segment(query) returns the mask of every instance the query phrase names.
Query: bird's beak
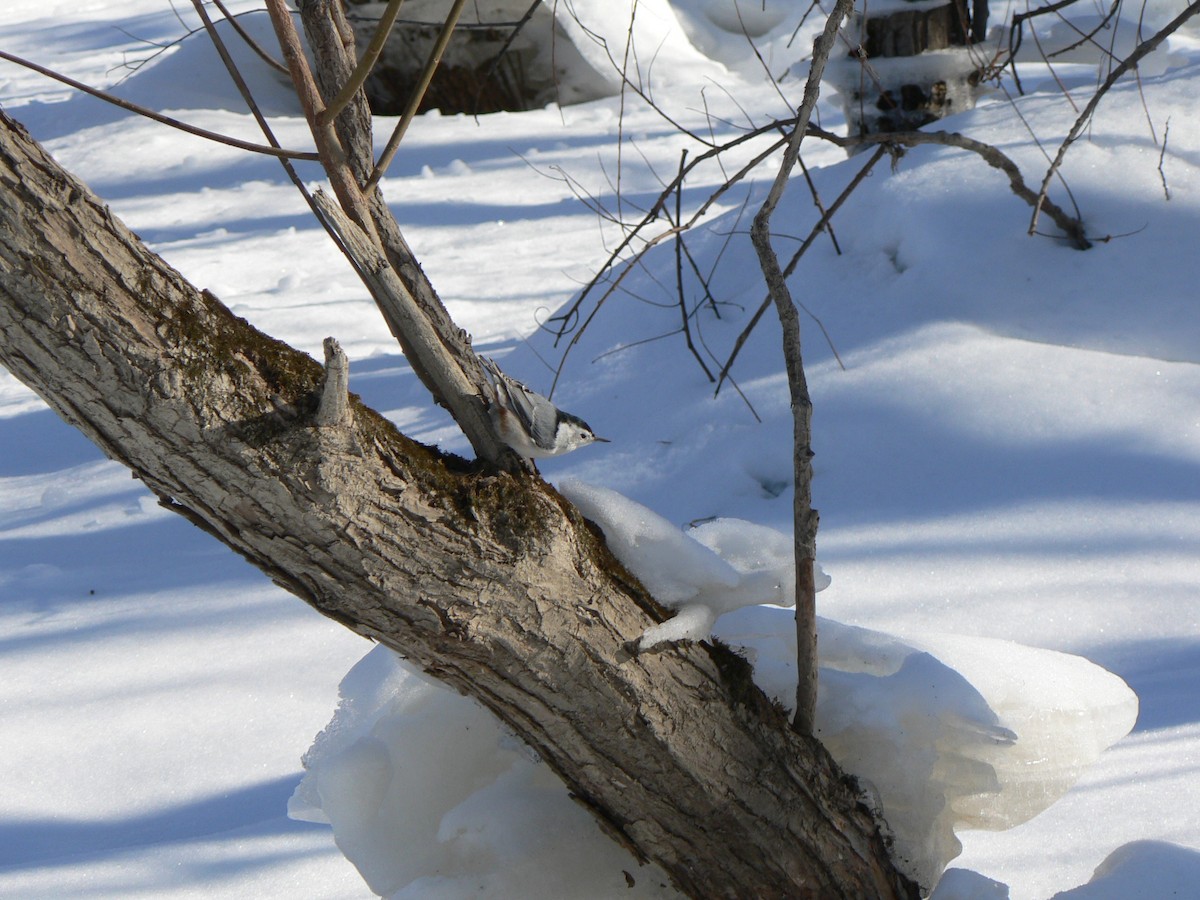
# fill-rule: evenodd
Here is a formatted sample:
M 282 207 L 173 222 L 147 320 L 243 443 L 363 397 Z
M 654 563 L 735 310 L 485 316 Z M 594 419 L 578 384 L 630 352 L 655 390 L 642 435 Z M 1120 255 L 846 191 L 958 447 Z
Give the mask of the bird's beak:
M 608 443 L 612 441 L 610 439 L 594 436 L 593 441 L 597 442 L 601 442 Z

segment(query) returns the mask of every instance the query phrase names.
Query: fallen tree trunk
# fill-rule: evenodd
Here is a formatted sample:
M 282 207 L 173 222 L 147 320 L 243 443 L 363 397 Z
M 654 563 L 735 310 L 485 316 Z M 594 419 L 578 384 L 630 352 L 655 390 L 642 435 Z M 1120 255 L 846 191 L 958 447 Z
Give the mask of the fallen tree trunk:
M 663 613 L 569 505 L 535 477 L 478 468 L 410 441 L 354 399 L 344 408 L 320 407 L 325 372 L 314 360 L 256 331 L 149 251 L 80 183 L 58 167 L 16 123 L 0 113 L 0 361 L 113 458 L 127 464 L 167 507 L 187 516 L 309 604 L 364 636 L 385 643 L 420 667 L 483 703 L 533 747 L 608 831 L 640 857 L 660 863 L 680 888 L 695 897 L 915 897 L 915 887 L 896 872 L 870 813 L 818 743 L 791 732 L 786 717 L 751 683 L 747 664 L 730 651 L 700 643 L 633 657 L 626 646 Z

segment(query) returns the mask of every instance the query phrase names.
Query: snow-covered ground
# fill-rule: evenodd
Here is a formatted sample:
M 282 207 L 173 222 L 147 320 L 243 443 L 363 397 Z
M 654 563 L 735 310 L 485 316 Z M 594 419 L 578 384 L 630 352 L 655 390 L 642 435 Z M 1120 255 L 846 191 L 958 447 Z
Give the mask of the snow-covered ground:
M 1138 724 L 1062 800 L 1028 823 L 1004 832 L 970 832 L 941 889 L 946 896 L 1004 896 L 990 882 L 1007 885 L 1013 898 L 1200 897 L 1196 801 L 1200 770 L 1200 313 L 1195 267 L 1200 225 L 1199 26 L 1192 24 L 1169 43 L 1100 105 L 1093 127 L 1068 155 L 1064 173 L 1093 237 L 1113 236 L 1085 254 L 1026 232 L 1030 212 L 995 171 L 960 151 L 921 149 L 874 173 L 833 222 L 839 249 L 819 239 L 791 282 L 797 297 L 828 331 L 844 371 L 810 318 L 803 323 L 814 416 L 820 558 L 833 583 L 819 597 L 822 616 L 919 640 L 932 632 L 1007 640 L 1081 655 L 1122 676 L 1140 698 Z M 0 375 L 0 897 L 367 897 L 371 891 L 334 845 L 330 829 L 286 817 L 305 751 L 337 706 L 337 684 L 370 646 L 300 604 L 189 524 L 158 509 L 143 490 L 5 373 Z M 616 234 L 575 198 L 573 184 L 634 216 L 675 172 L 684 140 L 657 115 L 630 98 L 477 119 L 428 115 L 415 122 L 384 186 L 403 228 L 455 318 L 514 375 L 544 390 L 562 353 L 536 325 L 565 304 L 602 261 Z M 352 388 L 417 438 L 465 450 L 451 423 L 430 407 L 370 302 L 275 164 L 128 116 L 7 63 L 0 63 L 0 102 L 178 269 L 263 329 L 319 357 L 321 339 L 334 334 L 353 357 Z M 761 423 L 734 390 L 713 391 L 678 334 L 674 253 L 667 247 L 602 307 L 568 358 L 554 398 L 614 441 L 541 466 L 552 481 L 572 477 L 624 493 L 681 526 L 720 515 L 790 531 L 790 420 L 776 325 L 767 315 L 732 372 Z M 415 793 L 403 822 L 427 857 L 407 863 L 408 896 L 600 897 L 670 893 L 599 833 L 550 778 L 500 732 L 468 746 L 465 735 L 485 729 L 468 702 L 413 683 L 402 690 L 426 753 L 412 783 L 467 771 L 479 774 L 456 795 Z M 128 70 L 183 28 L 162 0 L 7 0 L 0 8 L 0 47 L 206 127 L 255 139 L 255 128 L 199 38 Z M 691 42 L 733 69 L 716 82 L 711 64 L 672 44 L 654 96 L 697 133 L 734 136 L 749 109 L 760 122 L 787 109 L 747 56 L 704 16 L 721 3 L 678 2 Z M 720 361 L 763 296 L 737 189 L 721 201 L 728 214 L 688 240 L 719 305 L 698 310 L 692 326 Z M 1016 105 L 997 93 L 946 126 L 1001 146 L 1036 185 L 1047 164 L 1029 129 L 1052 154 L 1076 115 L 1044 70 L 1030 65 Z M 805 159 L 826 203 L 864 162 L 815 146 Z M 810 230 L 816 214 L 800 179 L 775 218 L 782 253 Z M 775 72 L 786 70 L 793 23 L 769 1 L 759 46 Z M 308 146 L 285 89 L 257 70 L 282 142 Z M 1057 69 L 1078 104 L 1096 82 L 1096 68 L 1082 53 Z M 393 676 L 372 663 L 347 685 L 363 692 Z M 1184 7 L 1162 1 L 1145 12 L 1147 33 Z M 821 124 L 836 128 L 841 116 L 834 101 L 821 104 Z M 531 843 L 513 821 L 555 838 Z M 702 172 L 691 202 L 718 176 Z

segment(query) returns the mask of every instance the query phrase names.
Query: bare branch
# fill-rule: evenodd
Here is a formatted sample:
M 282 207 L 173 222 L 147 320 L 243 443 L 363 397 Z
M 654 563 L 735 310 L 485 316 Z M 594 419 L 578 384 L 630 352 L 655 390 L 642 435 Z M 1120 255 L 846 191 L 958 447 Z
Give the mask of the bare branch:
M 1026 183 L 1017 165 L 1006 155 L 994 146 L 958 133 L 911 131 L 856 136 L 834 139 L 844 146 L 874 144 L 912 146 L 927 144 L 949 146 L 974 152 L 991 166 L 1003 172 L 1009 179 L 1011 189 L 1014 194 L 1036 208 L 1039 198 Z M 1040 199 L 1042 208 L 1078 249 L 1088 249 L 1090 244 L 1081 221 L 1073 217 L 1043 195 Z
M 687 347 L 702 369 L 710 382 L 715 381 L 714 377 L 697 350 L 692 339 L 684 287 L 683 264 L 683 235 L 677 232 L 675 244 L 676 275 L 681 324 Z M 677 181 L 674 222 L 677 227 L 682 222 L 682 195 L 683 191 L 682 176 Z M 681 174 L 686 164 L 687 152 L 685 148 L 681 154 L 679 169 Z
M 365 185 L 364 190 L 369 192 L 375 188 L 385 173 L 396 153 L 402 140 L 426 93 L 443 54 L 450 41 L 466 0 L 455 0 L 453 7 L 447 14 L 437 41 L 431 50 L 419 82 L 413 89 L 406 108 Z
M 287 67 L 273 56 L 254 39 L 239 22 L 240 14 L 232 14 L 222 0 L 210 0 L 222 14 L 242 39 L 245 44 L 269 66 L 284 75 L 289 75 Z
M 1154 50 L 1169 36 L 1176 31 L 1200 10 L 1200 0 L 1195 0 L 1188 7 L 1157 33 L 1142 43 L 1112 71 L 1090 100 L 1075 122 L 1046 173 L 1034 204 L 1034 211 L 1029 228 L 1030 235 L 1036 232 L 1040 210 L 1045 208 L 1049 214 L 1047 195 L 1050 181 L 1061 165 L 1067 151 L 1087 125 L 1100 101 L 1117 80 L 1128 71 L 1135 68 L 1140 60 Z
M 316 84 L 290 13 L 283 0 L 266 0 L 268 10 L 295 88 L 318 149 L 320 161 L 343 208 L 359 227 L 378 242 L 378 236 L 363 193 L 348 164 L 346 152 L 339 139 L 332 123 L 320 124 L 319 116 L 324 107 L 324 101 Z
M 280 158 L 313 161 L 320 160 L 316 152 L 291 150 L 273 146 L 265 146 L 209 131 L 162 114 L 95 88 L 11 53 L 0 51 L 0 58 L 24 67 L 104 101 L 157 122 L 202 138 L 246 151 Z
M 800 148 L 819 95 L 821 78 L 842 22 L 853 10 L 854 0 L 838 0 L 816 42 L 802 100 L 779 170 L 764 201 L 751 226 L 751 239 L 780 320 L 794 423 L 794 493 L 797 657 L 798 677 L 795 714 L 791 726 L 801 734 L 813 734 L 817 687 L 817 665 L 814 564 L 818 517 L 811 505 L 812 454 L 811 445 L 811 424 L 812 406 L 803 367 L 798 311 L 771 243 L 770 221 L 798 158 Z

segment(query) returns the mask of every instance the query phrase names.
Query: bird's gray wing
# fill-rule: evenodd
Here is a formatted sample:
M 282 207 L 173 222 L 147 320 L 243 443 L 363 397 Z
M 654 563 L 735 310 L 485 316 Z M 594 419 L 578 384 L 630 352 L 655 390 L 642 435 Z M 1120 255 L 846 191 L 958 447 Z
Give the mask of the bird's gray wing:
M 494 382 L 501 402 L 507 400 L 506 406 L 517 416 L 536 444 L 542 447 L 553 447 L 556 436 L 557 420 L 555 408 L 551 401 L 533 391 L 525 385 L 502 372 L 494 361 L 489 358 L 480 357 Z
M 513 410 L 517 414 L 537 445 L 548 448 L 554 446 L 556 429 L 556 409 L 550 401 L 519 382 L 508 378 L 506 385 Z

